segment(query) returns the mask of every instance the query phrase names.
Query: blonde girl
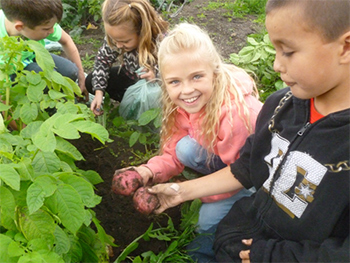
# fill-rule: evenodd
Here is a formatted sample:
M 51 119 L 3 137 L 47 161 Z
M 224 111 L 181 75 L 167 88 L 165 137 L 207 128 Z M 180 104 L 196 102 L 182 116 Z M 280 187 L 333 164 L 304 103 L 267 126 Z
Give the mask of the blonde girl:
M 254 81 L 245 71 L 233 65 L 224 64 L 208 34 L 195 25 L 183 23 L 176 26 L 164 39 L 160 44 L 158 55 L 158 61 L 162 82 L 163 121 L 161 132 L 161 148 L 160 155 L 151 158 L 147 163 L 135 168 L 142 175 L 144 184 L 165 182 L 182 172 L 185 166 L 190 168 L 203 175 L 211 173 L 225 167 L 238 158 L 240 149 L 249 135 L 254 131 L 256 118 L 262 105 L 259 101 Z M 243 196 L 249 195 L 253 192 L 247 190 L 206 197 L 201 199 L 203 203 L 200 212 L 198 226 L 198 232 L 204 232 L 216 225 L 220 220 L 227 213 L 234 202 Z
M 91 104 L 91 110 L 97 115 L 103 114 L 100 110 L 104 94 L 106 91 L 113 100 L 121 101 L 126 90 L 130 86 L 136 83 L 140 78 L 144 78 L 148 80 L 154 80 L 158 74 L 157 57 L 157 41 L 161 39 L 166 33 L 168 29 L 168 22 L 164 21 L 158 14 L 148 0 L 106 0 L 102 6 L 102 17 L 106 34 L 105 39 L 97 54 L 93 72 L 86 77 L 86 86 L 89 92 L 95 95 L 94 99 Z M 142 67 L 142 75 L 138 73 Z M 111 66 L 117 62 L 117 66 Z

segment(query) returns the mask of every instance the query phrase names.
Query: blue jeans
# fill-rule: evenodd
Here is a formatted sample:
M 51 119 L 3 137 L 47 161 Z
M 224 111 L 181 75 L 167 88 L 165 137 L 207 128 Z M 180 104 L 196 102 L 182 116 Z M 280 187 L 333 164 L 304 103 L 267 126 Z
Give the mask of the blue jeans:
M 76 65 L 74 63 L 67 59 L 57 55 L 53 54 L 50 53 L 54 61 L 55 66 L 55 70 L 60 73 L 60 74 L 73 80 L 74 81 L 76 81 L 78 77 L 78 69 Z M 37 73 L 43 71 L 35 61 L 26 66 L 24 70 L 33 71 Z
M 199 212 L 198 227 L 197 232 L 201 234 L 192 241 L 187 247 L 189 255 L 195 260 L 199 262 L 213 262 L 215 257 L 212 248 L 216 227 L 221 220 L 229 211 L 235 202 L 245 196 L 249 196 L 255 191 L 253 190 L 242 189 L 241 191 L 229 198 L 210 203 L 203 203 Z M 207 160 L 207 151 L 194 139 L 187 135 L 178 142 L 176 146 L 176 151 L 177 157 L 182 164 L 204 175 L 210 174 L 227 166 L 227 165 L 223 163 L 219 156 L 214 155 L 208 165 Z

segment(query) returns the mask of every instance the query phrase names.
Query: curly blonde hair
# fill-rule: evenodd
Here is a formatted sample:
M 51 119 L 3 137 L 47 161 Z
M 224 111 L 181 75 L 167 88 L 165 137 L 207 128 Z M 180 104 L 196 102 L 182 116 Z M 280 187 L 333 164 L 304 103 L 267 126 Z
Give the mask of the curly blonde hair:
M 207 33 L 194 24 L 182 23 L 175 26 L 164 39 L 160 44 L 158 52 L 158 63 L 161 74 L 164 65 L 172 62 L 167 59 L 170 55 L 177 54 L 186 51 L 191 51 L 192 57 L 190 58 L 208 64 L 214 70 L 213 87 L 213 92 L 202 114 L 203 120 L 201 127 L 204 147 L 212 154 L 219 129 L 219 118 L 221 115 L 222 105 L 225 105 L 227 112 L 231 112 L 232 104 L 231 102 L 233 98 L 241 118 L 244 122 L 249 133 L 253 133 L 253 129 L 250 123 L 250 112 L 244 98 L 244 94 L 241 87 L 245 85 L 241 83 L 240 78 L 243 74 L 252 79 L 244 70 L 233 65 L 228 64 L 224 64 L 212 41 Z M 177 105 L 172 101 L 167 93 L 163 78 L 162 81 L 162 109 L 163 115 L 161 133 L 161 149 L 176 131 L 176 127 Z M 253 95 L 258 98 L 258 92 L 254 83 Z M 238 79 L 236 72 L 243 72 Z M 230 113 L 232 127 L 234 127 L 233 119 Z
M 157 66 L 157 41 L 161 40 L 162 36 L 166 34 L 169 25 L 168 22 L 163 20 L 152 6 L 148 0 L 105 0 L 102 6 L 102 18 L 104 23 L 107 23 L 112 26 L 116 26 L 125 23 L 131 23 L 136 33 L 139 35 L 139 44 L 138 48 L 139 58 L 139 64 L 149 69 L 153 69 L 156 64 Z M 115 46 L 112 39 L 107 35 L 107 42 L 110 47 L 114 47 Z M 118 58 L 122 59 L 122 55 Z

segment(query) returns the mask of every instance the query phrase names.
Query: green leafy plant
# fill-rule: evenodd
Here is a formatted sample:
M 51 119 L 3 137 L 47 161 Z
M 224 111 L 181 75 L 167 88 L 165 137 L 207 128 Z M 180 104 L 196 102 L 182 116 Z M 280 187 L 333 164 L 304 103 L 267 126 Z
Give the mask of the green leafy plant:
M 64 12 L 60 25 L 65 28 L 72 29 L 75 35 L 79 35 L 82 30 L 78 30 L 84 27 L 89 23 L 99 23 L 101 19 L 101 5 L 104 0 L 64 0 L 62 1 Z
M 133 263 L 140 262 L 194 262 L 186 251 L 186 247 L 193 239 L 197 235 L 195 232 L 196 225 L 198 221 L 198 215 L 201 203 L 199 199 L 193 201 L 184 203 L 181 208 L 182 220 L 179 231 L 175 228 L 171 218 L 168 216 L 168 225 L 165 227 L 160 227 L 153 230 L 153 222 L 145 233 L 138 237 L 128 245 L 118 257 L 114 263 L 124 262 L 127 257 Z M 167 249 L 156 254 L 152 251 L 147 251 L 138 256 L 134 257 L 129 255 L 138 247 L 140 239 L 149 242 L 153 239 L 161 240 L 168 242 Z M 162 215 L 167 216 L 164 212 Z
M 161 125 L 161 108 L 156 108 L 143 112 L 138 120 L 126 120 L 118 114 L 118 108 L 116 108 L 112 114 L 106 118 L 112 119 L 111 123 L 113 124 L 109 130 L 111 135 L 117 136 L 129 142 L 129 146 L 132 147 L 136 144 L 140 144 L 144 146 L 144 151 L 140 152 L 136 150 L 132 150 L 132 152 L 136 158 L 131 164 L 136 165 L 145 162 L 153 156 L 158 152 L 159 144 L 159 129 Z
M 108 139 L 108 131 L 94 121 L 94 117 L 86 105 L 74 103 L 75 95 L 81 96 L 78 85 L 54 71 L 53 60 L 47 51 L 35 41 L 25 41 L 12 37 L 6 37 L 1 40 L 0 56 L 5 63 L 1 65 L 0 95 L 3 100 L 0 106 L 5 118 L 0 117 L 0 262 L 108 262 L 107 246 L 113 246 L 113 239 L 105 233 L 92 209 L 101 202 L 101 198 L 94 193 L 94 185 L 103 181 L 95 171 L 85 171 L 76 167 L 75 161 L 83 160 L 83 156 L 70 141 L 80 138 L 80 133 L 87 133 L 104 144 Z M 39 73 L 29 72 L 23 69 L 21 62 L 22 51 L 35 51 L 37 62 L 43 71 Z M 9 120 L 16 121 L 18 130 L 8 131 Z
M 285 86 L 279 76 L 279 74 L 274 71 L 273 66 L 274 61 L 275 57 L 275 51 L 270 41 L 267 33 L 260 39 L 256 39 L 252 36 L 249 36 L 247 39 L 248 44 L 240 50 L 238 54 L 235 53 L 230 55 L 230 62 L 244 69 L 257 79 L 258 88 L 263 102 L 271 93 L 284 87 Z
M 249 14 L 252 15 L 259 15 L 258 21 L 262 21 L 264 19 L 265 15 L 265 8 L 267 0 L 235 0 L 233 4 L 233 13 L 235 17 L 243 17 Z

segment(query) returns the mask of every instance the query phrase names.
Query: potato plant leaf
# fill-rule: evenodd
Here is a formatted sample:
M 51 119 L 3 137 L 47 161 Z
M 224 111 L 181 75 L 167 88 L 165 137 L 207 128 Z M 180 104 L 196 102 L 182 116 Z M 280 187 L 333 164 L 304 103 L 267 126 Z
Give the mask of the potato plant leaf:
M 0 180 L 4 182 L 13 189 L 18 191 L 20 188 L 20 177 L 16 170 L 14 169 L 12 164 L 0 164 Z
M 45 174 L 50 174 L 56 172 L 60 169 L 60 160 L 56 154 L 51 152 L 47 152 L 39 151 L 35 156 L 32 163 L 34 170 L 35 175 L 37 176 Z
M 50 196 L 54 193 L 57 188 L 57 180 L 51 176 L 46 175 L 44 176 L 37 177 L 32 185 L 30 185 L 27 191 L 27 203 L 29 211 L 29 215 L 41 208 L 44 203 L 45 198 Z
M 43 210 L 39 210 L 32 214 L 29 214 L 28 208 L 24 207 L 19 211 L 19 225 L 25 238 L 28 240 L 39 238 L 50 240 L 52 239 L 54 230 L 56 225 L 53 219 L 47 212 Z
M 58 211 L 58 215 L 61 220 L 62 224 L 70 231 L 74 234 L 77 232 L 82 225 L 84 221 L 84 208 L 83 203 L 78 193 L 72 186 L 65 184 L 59 186 L 53 196 L 56 200 L 57 207 Z

